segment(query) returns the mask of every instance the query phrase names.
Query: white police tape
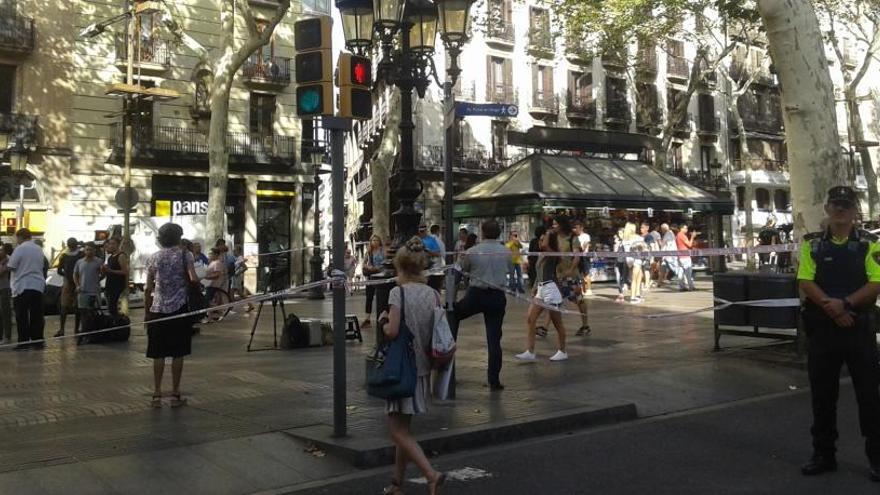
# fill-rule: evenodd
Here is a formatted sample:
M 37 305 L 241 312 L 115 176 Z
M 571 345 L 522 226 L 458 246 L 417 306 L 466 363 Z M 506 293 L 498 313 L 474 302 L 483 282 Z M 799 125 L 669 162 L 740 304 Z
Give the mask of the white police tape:
M 114 327 L 62 336 L 0 345 L 0 349 L 28 345 L 39 344 L 47 342 L 86 337 L 121 330 L 127 328 L 138 327 L 152 324 L 193 317 L 212 312 L 219 311 L 238 306 L 267 301 L 330 284 L 341 281 L 336 278 L 330 278 L 274 292 L 261 294 L 225 304 L 166 317 L 140 321 Z
M 524 251 L 517 254 L 524 256 L 553 257 L 584 257 L 593 259 L 612 258 L 644 258 L 667 257 L 681 257 L 690 256 L 694 257 L 721 256 L 745 254 L 758 254 L 794 252 L 800 249 L 800 244 L 795 243 L 788 244 L 764 245 L 751 247 L 717 248 L 712 248 L 666 251 L 634 251 L 620 252 L 608 251 L 568 252 Z M 510 252 L 499 252 L 495 253 L 479 253 L 473 255 L 486 256 L 511 256 Z M 445 253 L 455 255 L 469 255 L 465 250 Z

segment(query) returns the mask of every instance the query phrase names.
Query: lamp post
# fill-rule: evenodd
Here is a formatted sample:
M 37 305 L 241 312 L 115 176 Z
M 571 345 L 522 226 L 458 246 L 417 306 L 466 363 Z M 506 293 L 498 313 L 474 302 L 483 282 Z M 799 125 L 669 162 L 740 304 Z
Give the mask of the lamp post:
M 401 93 L 400 148 L 400 168 L 392 187 L 400 206 L 392 215 L 395 231 L 395 246 L 400 246 L 409 238 L 416 235 L 421 214 L 414 209 L 414 202 L 422 192 L 423 186 L 416 176 L 414 168 L 413 119 L 413 89 L 423 98 L 432 80 L 444 89 L 448 109 L 451 102 L 452 89 L 460 72 L 457 60 L 467 39 L 469 12 L 473 0 L 343 0 L 336 0 L 336 6 L 340 10 L 347 48 L 359 53 L 367 53 L 373 46 L 373 39 L 378 40 L 381 48 L 381 58 L 378 64 L 377 80 L 399 87 Z M 433 59 L 438 31 L 450 56 L 451 64 L 447 71 L 452 82 L 440 83 Z M 452 179 L 451 174 L 451 146 L 447 143 L 445 180 L 447 213 L 451 204 Z M 454 242 L 450 235 L 452 218 L 447 214 L 446 225 L 447 243 Z
M 323 267 L 323 259 L 321 246 L 319 196 L 322 174 L 326 174 L 331 172 L 321 169 L 322 162 L 318 160 L 315 164 L 314 176 L 313 205 L 314 228 L 313 237 L 313 255 L 311 260 L 312 282 L 314 283 L 323 279 L 322 269 Z M 319 286 L 311 289 L 308 295 L 308 299 L 316 300 L 320 300 L 325 298 L 323 286 Z

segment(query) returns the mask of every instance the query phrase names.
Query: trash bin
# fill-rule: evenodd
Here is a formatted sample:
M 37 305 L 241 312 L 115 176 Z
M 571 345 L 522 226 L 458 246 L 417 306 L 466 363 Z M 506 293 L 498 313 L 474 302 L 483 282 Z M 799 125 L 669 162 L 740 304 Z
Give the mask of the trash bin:
M 713 276 L 713 295 L 717 298 L 723 299 L 727 301 L 744 301 L 748 299 L 747 284 L 747 279 L 744 272 L 729 272 L 725 273 L 715 273 Z M 727 308 L 719 310 L 715 310 L 714 315 L 715 326 L 721 325 L 742 326 L 749 325 L 749 319 L 748 314 L 749 308 L 745 306 L 734 305 Z
M 748 275 L 748 295 L 750 300 L 789 298 L 798 298 L 797 282 L 794 274 L 757 273 L 753 273 Z M 797 328 L 799 307 L 749 307 L 749 324 L 755 327 L 773 328 L 782 329 Z

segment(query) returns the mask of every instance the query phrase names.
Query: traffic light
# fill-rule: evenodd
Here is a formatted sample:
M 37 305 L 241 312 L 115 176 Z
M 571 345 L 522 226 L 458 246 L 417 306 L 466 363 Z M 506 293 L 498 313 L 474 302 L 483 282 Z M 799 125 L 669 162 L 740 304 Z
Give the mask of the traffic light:
M 371 87 L 372 83 L 372 62 L 369 58 L 346 53 L 342 53 L 339 58 L 337 72 L 340 90 L 339 109 L 339 116 L 345 118 L 351 118 L 363 120 L 368 120 L 372 118 L 372 109 L 373 103 Z
M 296 22 L 294 26 L 294 34 L 296 54 L 295 59 L 296 104 L 298 117 L 330 116 L 334 115 L 334 92 L 332 78 L 332 22 L 330 16 L 320 16 Z

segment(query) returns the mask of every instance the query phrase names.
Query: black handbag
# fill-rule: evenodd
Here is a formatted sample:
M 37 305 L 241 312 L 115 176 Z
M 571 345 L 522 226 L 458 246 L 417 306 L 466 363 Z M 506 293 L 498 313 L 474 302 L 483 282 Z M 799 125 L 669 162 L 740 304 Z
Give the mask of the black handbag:
M 368 395 L 388 400 L 393 400 L 414 397 L 418 375 L 413 346 L 413 336 L 406 324 L 405 315 L 405 295 L 403 287 L 400 287 L 401 305 L 400 326 L 398 336 L 390 342 L 383 342 L 378 345 L 375 353 L 372 357 L 373 362 L 368 371 Z
M 187 303 L 186 305 L 188 313 L 203 311 L 209 307 L 209 302 L 204 294 L 200 283 L 191 281 L 189 277 L 189 272 L 187 264 L 186 250 L 184 249 L 182 253 L 183 274 L 187 289 Z M 202 320 L 204 313 L 199 313 L 186 318 L 190 325 Z

